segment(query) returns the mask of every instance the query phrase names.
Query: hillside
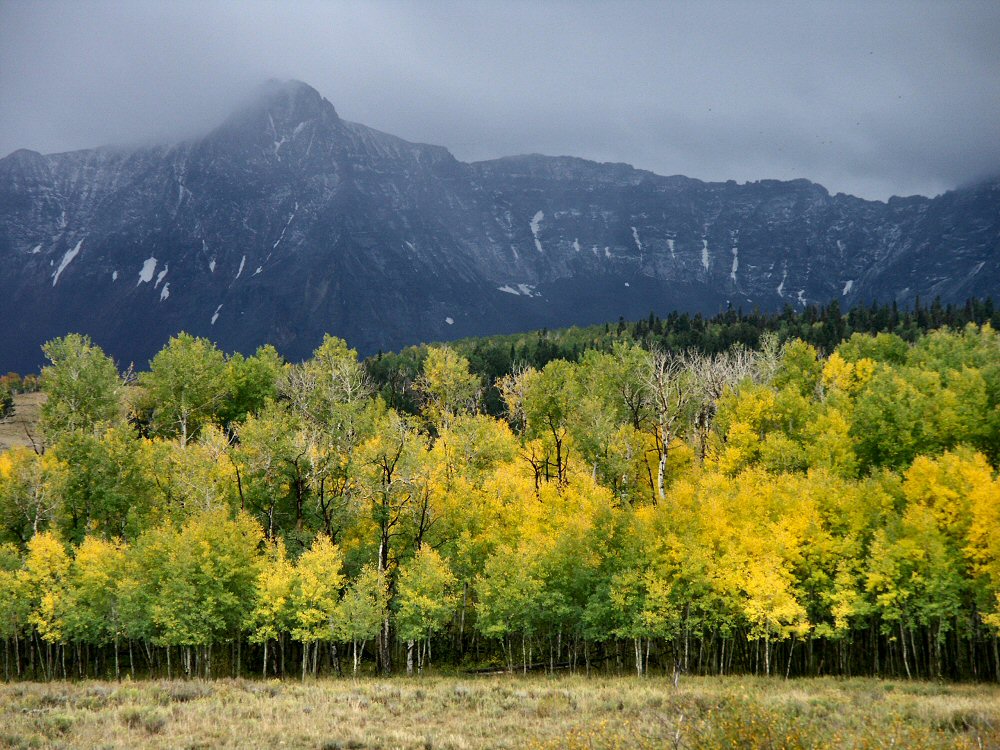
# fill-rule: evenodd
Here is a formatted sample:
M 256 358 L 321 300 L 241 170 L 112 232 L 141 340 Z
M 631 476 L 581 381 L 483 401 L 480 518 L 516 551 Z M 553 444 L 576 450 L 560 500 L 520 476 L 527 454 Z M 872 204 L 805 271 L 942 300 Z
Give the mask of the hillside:
M 74 330 L 89 334 L 124 366 L 133 361 L 141 368 L 169 337 L 182 329 L 246 353 L 267 342 L 291 359 L 302 359 L 331 331 L 366 355 L 426 341 L 645 317 L 678 311 L 712 315 L 730 308 L 777 310 L 837 300 L 846 308 L 876 300 L 906 308 L 919 298 L 957 304 L 1000 292 L 1000 184 L 993 180 L 932 198 L 910 197 L 878 202 L 829 192 L 808 180 L 710 183 L 682 176 L 662 176 L 627 165 L 534 155 L 463 164 L 442 147 L 411 143 L 340 118 L 332 104 L 305 83 L 270 82 L 256 99 L 203 137 L 156 147 L 99 149 L 48 155 L 22 150 L 0 159 L 0 320 L 0 370 L 31 371 L 39 366 L 41 342 Z

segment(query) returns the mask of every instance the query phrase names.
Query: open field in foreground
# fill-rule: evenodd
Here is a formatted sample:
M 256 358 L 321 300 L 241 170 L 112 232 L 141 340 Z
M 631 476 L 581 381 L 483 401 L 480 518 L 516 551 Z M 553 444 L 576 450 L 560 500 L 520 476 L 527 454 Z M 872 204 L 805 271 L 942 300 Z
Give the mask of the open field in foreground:
M 0 747 L 149 748 L 277 747 L 328 750 L 335 748 L 867 748 L 1000 748 L 1000 686 L 820 679 L 787 681 L 746 678 L 684 678 L 677 689 L 666 679 L 501 677 L 472 679 L 451 678 L 334 680 L 311 683 L 241 681 L 28 683 L 0 684 Z

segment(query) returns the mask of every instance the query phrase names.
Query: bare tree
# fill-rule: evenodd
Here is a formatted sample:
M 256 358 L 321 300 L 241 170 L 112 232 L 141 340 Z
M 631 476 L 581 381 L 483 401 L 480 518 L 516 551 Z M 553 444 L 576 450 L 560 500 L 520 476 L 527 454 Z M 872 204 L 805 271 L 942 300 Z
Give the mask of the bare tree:
M 537 370 L 522 362 L 518 362 L 513 365 L 511 373 L 498 379 L 495 384 L 503 399 L 508 413 L 508 419 L 513 428 L 520 434 L 524 433 L 527 421 L 524 407 L 526 391 L 531 378 L 537 374 Z
M 698 395 L 698 387 L 689 363 L 690 357 L 655 349 L 651 354 L 645 376 L 645 384 L 654 413 L 654 432 L 658 463 L 656 486 L 657 497 L 661 500 L 665 497 L 665 476 L 670 444 L 677 435 L 678 429 Z
M 741 381 L 766 382 L 773 374 L 776 355 L 773 346 L 768 346 L 761 352 L 750 351 L 739 345 L 723 352 L 710 355 L 689 352 L 684 355 L 686 366 L 697 385 L 697 406 L 694 416 L 694 425 L 697 438 L 699 462 L 704 463 L 707 451 L 708 437 L 715 419 L 718 401 L 727 390 L 735 388 Z M 772 344 L 774 339 L 767 339 Z

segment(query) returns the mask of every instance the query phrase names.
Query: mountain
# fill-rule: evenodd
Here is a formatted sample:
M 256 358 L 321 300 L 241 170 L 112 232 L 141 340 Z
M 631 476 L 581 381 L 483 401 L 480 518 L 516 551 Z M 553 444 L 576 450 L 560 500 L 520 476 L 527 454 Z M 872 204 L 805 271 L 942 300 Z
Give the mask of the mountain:
M 301 82 L 270 82 L 251 101 L 205 137 L 171 145 L 133 149 L 105 148 L 49 155 L 20 149 L 0 161 L 0 370 L 32 371 L 41 363 L 40 343 L 70 331 L 87 333 L 122 362 L 142 365 L 178 330 L 209 337 L 226 350 L 250 351 L 268 341 L 293 360 L 308 355 L 326 331 L 342 336 L 365 354 L 421 341 L 639 316 L 676 309 L 712 313 L 731 305 L 767 309 L 839 299 L 847 306 L 874 300 L 910 303 L 918 296 L 951 302 L 1000 293 L 1000 181 L 991 181 L 933 198 L 913 197 L 877 202 L 836 194 L 806 180 L 712 183 L 568 157 L 521 156 L 474 163 L 459 162 L 443 147 L 412 143 L 342 119 L 322 95 Z

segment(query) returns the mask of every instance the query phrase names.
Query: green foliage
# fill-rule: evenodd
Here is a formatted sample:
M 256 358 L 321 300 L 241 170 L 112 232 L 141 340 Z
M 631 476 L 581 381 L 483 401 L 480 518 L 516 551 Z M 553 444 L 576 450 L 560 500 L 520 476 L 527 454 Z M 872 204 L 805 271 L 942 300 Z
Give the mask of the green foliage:
M 478 614 L 477 627 L 483 635 L 493 638 L 508 639 L 513 633 L 534 634 L 542 593 L 542 581 L 536 568 L 522 553 L 527 550 L 501 549 L 487 560 L 481 576 L 477 581 Z M 519 559 L 519 565 L 510 566 L 510 559 Z
M 121 421 L 122 413 L 121 397 L 122 383 L 113 361 L 86 336 L 72 334 L 52 340 L 43 345 L 43 352 L 51 364 L 42 369 L 42 387 L 47 396 L 41 411 L 40 427 L 48 439 L 53 442 L 62 434 L 78 430 L 87 433 L 96 433 Z
M 430 347 L 423 362 L 422 375 L 415 386 L 424 399 L 423 414 L 436 426 L 447 426 L 458 414 L 474 410 L 479 387 L 479 379 L 470 373 L 468 360 L 447 347 Z
M 223 353 L 207 340 L 182 333 L 172 339 L 151 361 L 149 371 L 141 373 L 139 383 L 146 390 L 144 404 L 150 410 L 150 427 L 154 434 L 169 437 L 178 437 L 182 446 L 195 435 L 202 426 L 215 418 L 227 396 L 227 367 Z
M 158 527 L 147 533 L 152 536 L 137 543 L 140 566 L 153 569 L 155 577 L 143 595 L 149 597 L 148 621 L 154 641 L 166 645 L 198 646 L 227 640 L 237 635 L 248 616 L 254 597 L 259 559 L 258 549 L 262 536 L 259 526 L 244 514 L 232 519 L 223 511 L 211 511 L 193 517 L 179 529 L 168 526 Z
M 332 640 L 338 628 L 337 619 L 339 598 L 343 580 L 341 572 L 342 557 L 339 549 L 326 536 L 318 536 L 308 550 L 300 557 L 295 569 L 295 585 L 292 592 L 292 609 L 294 613 L 292 636 L 305 643 Z
M 12 389 L 10 385 L 5 382 L 0 382 L 0 419 L 7 417 L 13 409 L 14 402 Z
M 241 421 L 249 414 L 254 414 L 261 410 L 267 401 L 277 396 L 279 380 L 283 377 L 286 367 L 282 359 L 273 346 L 267 345 L 259 348 L 253 356 L 245 358 L 240 354 L 235 354 L 226 361 L 225 382 L 225 392 L 227 396 L 215 411 L 223 425 Z
M 126 647 L 152 673 L 179 655 L 189 673 L 192 659 L 254 662 L 280 673 L 290 651 L 314 671 L 336 668 L 346 643 L 357 673 L 372 642 L 378 668 L 387 672 L 405 648 L 422 669 L 433 651 L 459 663 L 481 659 L 527 670 L 540 661 L 575 668 L 581 657 L 605 668 L 634 660 L 636 670 L 880 673 L 993 678 L 992 639 L 1000 629 L 1000 338 L 989 324 L 918 335 L 920 326 L 896 310 L 895 334 L 858 334 L 859 313 L 828 312 L 804 314 L 823 335 L 794 338 L 804 320 L 785 314 L 742 330 L 740 314 L 712 321 L 644 320 L 640 342 L 628 326 L 537 335 L 408 350 L 363 364 L 343 340 L 328 336 L 308 361 L 286 366 L 272 349 L 228 358 L 209 342 L 182 334 L 171 341 L 129 391 L 134 421 L 121 421 L 121 385 L 110 363 L 81 336 L 51 342 L 49 442 L 44 454 L 21 448 L 0 455 L 0 633 L 18 665 L 54 677 L 65 654 L 83 671 L 99 668 L 78 655 L 91 648 L 103 664 Z M 707 351 L 648 349 L 687 326 L 697 328 Z M 760 350 L 716 348 L 739 330 L 760 339 Z M 93 371 L 104 387 L 66 388 L 68 373 Z M 516 361 L 529 340 L 531 357 Z
M 133 541 L 150 522 L 155 493 L 155 483 L 143 466 L 143 448 L 128 431 L 115 427 L 99 437 L 80 432 L 67 433 L 52 448 L 51 455 L 58 461 L 60 481 L 58 488 L 61 499 L 56 515 L 56 522 L 66 539 L 79 543 L 87 533 L 97 533 L 108 539 L 116 537 Z
M 444 628 L 452 616 L 457 599 L 455 592 L 456 580 L 446 561 L 430 547 L 423 547 L 401 568 L 398 580 L 398 591 L 396 620 L 400 638 L 404 640 L 417 640 L 428 637 Z
M 345 591 L 340 604 L 339 615 L 336 622 L 337 626 L 336 638 L 349 642 L 365 642 L 377 637 L 382 626 L 387 611 L 389 598 L 386 576 L 373 565 L 365 565 Z

